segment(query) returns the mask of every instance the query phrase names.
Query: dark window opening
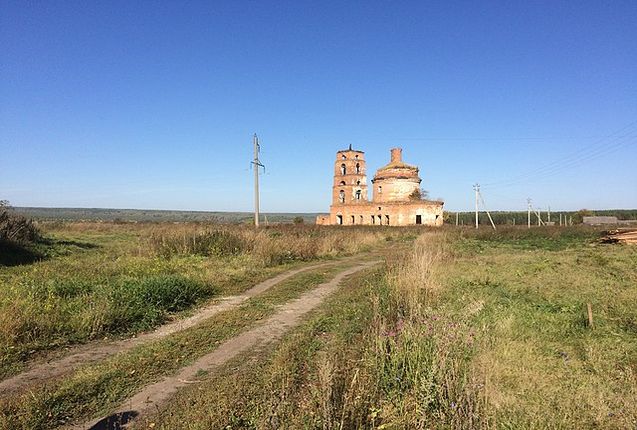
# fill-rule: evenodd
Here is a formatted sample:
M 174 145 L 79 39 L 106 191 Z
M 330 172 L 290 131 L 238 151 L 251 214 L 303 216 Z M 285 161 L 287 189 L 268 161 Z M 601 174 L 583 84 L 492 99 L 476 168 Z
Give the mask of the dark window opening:
M 344 203 L 345 201 L 345 194 L 344 190 L 340 190 L 339 195 L 339 199 L 340 203 Z
M 363 215 L 360 215 L 360 224 L 363 224 L 364 219 Z
M 351 219 L 352 224 L 355 224 L 355 216 L 353 215 L 352 214 Z
M 378 189 L 378 193 L 381 194 L 382 194 L 382 186 L 379 186 Z
M 360 165 L 358 162 L 355 167 L 356 167 L 356 173 L 359 174 L 360 174 Z
M 371 224 L 374 225 L 376 224 L 376 217 L 373 215 L 371 215 Z
M 358 153 L 356 156 L 355 154 L 355 159 L 358 159 L 359 157 Z
M 420 215 L 416 215 L 416 224 L 418 225 L 422 224 L 422 216 Z
M 356 200 L 360 200 L 361 198 L 361 190 L 357 190 L 355 194 L 355 196 Z
M 346 155 L 345 154 L 341 154 L 341 157 L 344 161 L 346 159 Z
M 337 223 L 338 225 L 342 225 L 343 223 L 343 219 L 342 215 L 337 215 Z
M 439 217 L 439 215 L 436 215 L 435 217 L 436 221 Z
M 378 224 L 381 225 L 382 225 L 382 216 L 380 215 L 378 215 Z
M 357 185 L 360 185 L 361 183 L 361 182 L 359 179 L 357 182 Z
M 340 171 L 341 169 L 341 174 L 344 175 L 346 174 L 346 166 L 345 164 L 341 164 Z
M 341 181 L 340 184 L 342 186 L 346 185 L 346 182 L 345 181 Z
M 385 215 L 386 223 L 386 225 L 390 225 L 390 219 L 389 215 Z

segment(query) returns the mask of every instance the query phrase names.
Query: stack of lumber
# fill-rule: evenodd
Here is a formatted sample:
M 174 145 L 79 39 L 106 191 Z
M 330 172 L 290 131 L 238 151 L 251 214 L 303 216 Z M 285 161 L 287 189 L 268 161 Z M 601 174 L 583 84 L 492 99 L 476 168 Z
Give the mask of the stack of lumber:
M 633 244 L 637 244 L 637 229 L 618 229 L 616 230 L 612 230 L 607 232 L 605 236 L 600 239 L 604 243 L 618 243 Z

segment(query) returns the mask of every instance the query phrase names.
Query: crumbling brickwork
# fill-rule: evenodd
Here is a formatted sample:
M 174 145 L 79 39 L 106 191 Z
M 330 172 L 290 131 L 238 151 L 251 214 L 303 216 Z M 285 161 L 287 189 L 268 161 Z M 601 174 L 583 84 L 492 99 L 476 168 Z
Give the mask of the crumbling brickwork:
M 352 149 L 351 145 L 347 150 L 338 151 L 335 163 L 332 202 L 329 214 L 317 216 L 316 223 L 322 225 L 385 225 L 396 226 L 419 225 L 440 226 L 443 222 L 443 202 L 420 199 L 417 193 L 420 189 L 421 180 L 419 176 L 419 168 L 402 162 L 402 148 L 391 149 L 391 159 L 389 164 L 379 169 L 372 180 L 372 201 L 368 200 L 368 192 L 364 152 Z

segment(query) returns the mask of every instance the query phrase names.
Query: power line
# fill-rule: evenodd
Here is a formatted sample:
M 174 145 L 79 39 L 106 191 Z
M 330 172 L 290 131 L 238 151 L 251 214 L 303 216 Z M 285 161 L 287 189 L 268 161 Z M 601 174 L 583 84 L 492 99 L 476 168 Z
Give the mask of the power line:
M 545 176 L 557 173 L 564 169 L 573 167 L 580 163 L 617 151 L 627 144 L 635 143 L 637 128 L 637 121 L 634 121 L 629 124 L 614 132 L 605 138 L 600 140 L 577 152 L 539 167 L 519 176 L 510 179 L 492 182 L 483 185 L 483 187 L 500 186 L 506 186 L 518 183 L 527 180 L 531 177 L 541 174 Z M 605 142 L 606 139 L 610 139 L 610 141 Z M 604 143 L 604 147 L 599 145 Z

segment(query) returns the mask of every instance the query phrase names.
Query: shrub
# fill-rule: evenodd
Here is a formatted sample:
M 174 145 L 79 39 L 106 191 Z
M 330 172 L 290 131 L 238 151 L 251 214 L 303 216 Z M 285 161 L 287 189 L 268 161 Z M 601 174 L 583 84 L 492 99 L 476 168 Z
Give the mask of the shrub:
M 23 245 L 33 244 L 41 238 L 37 228 L 30 219 L 11 213 L 10 209 L 11 209 L 7 201 L 3 200 L 0 203 L 0 241 L 9 242 L 16 244 Z
M 42 258 L 42 254 L 34 248 L 41 239 L 39 231 L 31 220 L 21 216 L 11 213 L 11 209 L 7 201 L 0 199 L 0 265 L 15 265 L 29 263 Z

